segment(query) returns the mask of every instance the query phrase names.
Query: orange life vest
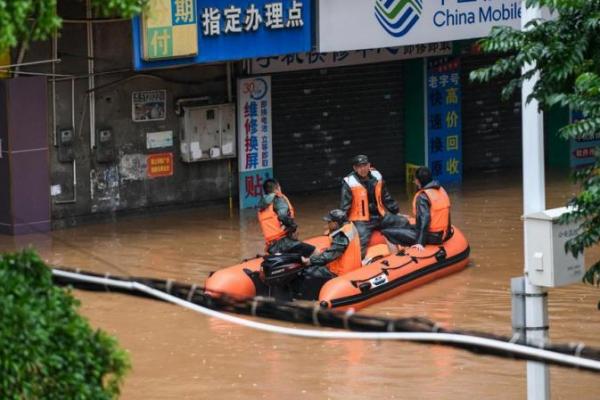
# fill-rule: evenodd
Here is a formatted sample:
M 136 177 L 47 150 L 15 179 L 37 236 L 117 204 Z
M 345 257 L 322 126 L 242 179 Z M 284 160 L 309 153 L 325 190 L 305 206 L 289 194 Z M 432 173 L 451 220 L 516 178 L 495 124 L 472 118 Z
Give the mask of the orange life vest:
M 274 209 L 274 200 L 269 206 L 262 210 L 258 210 L 258 220 L 266 243 L 269 244 L 286 236 L 285 226 L 280 221 L 277 214 Z M 294 208 L 286 196 L 282 193 L 275 193 L 275 196 L 285 200 L 289 208 L 290 215 L 293 219 L 295 215 Z
M 359 181 L 353 173 L 343 179 L 352 191 L 352 200 L 351 207 L 348 213 L 348 219 L 351 221 L 368 221 L 370 217 L 368 194 L 367 190 Z M 374 169 L 370 171 L 373 177 L 377 178 L 377 183 L 375 189 L 375 195 L 377 207 L 380 216 L 384 216 L 386 211 L 382 201 L 382 195 L 383 181 L 382 176 L 378 171 Z
M 427 189 L 421 189 L 417 191 L 413 199 L 413 213 L 416 217 L 416 200 L 420 193 L 425 193 L 429 200 L 430 204 L 430 209 L 431 219 L 429 227 L 429 232 L 437 233 L 441 231 L 443 239 L 447 236 L 450 225 L 450 208 L 451 206 L 449 197 L 445 190 L 441 187 L 438 189 L 431 188 Z
M 337 230 L 330 234 L 330 238 L 339 233 L 343 234 L 349 239 L 349 244 L 343 254 L 338 258 L 329 264 L 328 266 L 331 272 L 339 276 L 360 268 L 362 264 L 360 240 L 358 232 L 353 223 L 347 223 Z

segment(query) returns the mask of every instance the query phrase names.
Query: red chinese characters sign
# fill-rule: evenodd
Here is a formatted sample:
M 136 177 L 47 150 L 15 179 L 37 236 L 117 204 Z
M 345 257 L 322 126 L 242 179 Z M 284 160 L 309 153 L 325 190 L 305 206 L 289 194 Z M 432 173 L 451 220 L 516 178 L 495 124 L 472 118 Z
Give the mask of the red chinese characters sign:
M 153 178 L 159 177 L 172 176 L 174 171 L 173 164 L 173 153 L 159 153 L 155 154 L 148 155 L 147 160 L 147 173 L 148 177 Z

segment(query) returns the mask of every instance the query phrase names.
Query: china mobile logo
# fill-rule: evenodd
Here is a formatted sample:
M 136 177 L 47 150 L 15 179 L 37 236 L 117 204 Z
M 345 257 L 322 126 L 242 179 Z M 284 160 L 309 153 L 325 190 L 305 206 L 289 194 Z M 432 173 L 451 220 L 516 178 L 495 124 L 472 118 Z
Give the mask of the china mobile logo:
M 375 16 L 383 28 L 391 35 L 395 37 L 400 37 L 405 35 L 419 20 L 422 12 L 422 0 L 375 0 Z

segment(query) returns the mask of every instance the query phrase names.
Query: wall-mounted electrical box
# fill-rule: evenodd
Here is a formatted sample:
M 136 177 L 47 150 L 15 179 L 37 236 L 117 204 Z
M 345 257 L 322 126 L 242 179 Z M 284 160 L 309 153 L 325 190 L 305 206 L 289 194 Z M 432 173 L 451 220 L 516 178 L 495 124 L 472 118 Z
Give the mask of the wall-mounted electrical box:
M 72 127 L 67 129 L 59 129 L 58 134 L 57 143 L 58 149 L 57 153 L 59 162 L 72 162 L 74 159 L 74 152 L 73 148 L 74 144 L 74 137 Z
M 573 223 L 565 224 L 558 224 L 559 218 L 565 213 L 569 212 L 569 208 L 564 207 L 542 211 L 524 216 L 526 248 L 528 252 L 526 256 L 526 273 L 530 282 L 535 285 L 546 287 L 558 287 L 580 282 L 585 272 L 584 258 L 582 254 L 575 257 L 565 251 L 565 243 L 579 233 L 579 226 Z
M 107 163 L 115 161 L 115 146 L 114 135 L 111 129 L 100 129 L 97 131 L 96 146 L 96 161 L 100 163 Z
M 236 117 L 234 104 L 229 103 L 219 105 L 182 107 L 183 111 L 180 135 L 181 157 L 184 162 L 195 162 L 236 157 Z

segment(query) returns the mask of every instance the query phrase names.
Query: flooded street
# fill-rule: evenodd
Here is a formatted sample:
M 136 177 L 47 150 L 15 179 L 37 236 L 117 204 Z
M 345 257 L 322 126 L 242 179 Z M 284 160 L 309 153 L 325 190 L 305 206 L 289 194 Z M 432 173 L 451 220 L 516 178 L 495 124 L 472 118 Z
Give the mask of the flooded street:
M 243 328 L 203 316 L 166 303 L 122 295 L 76 291 L 84 312 L 93 325 L 114 334 L 131 355 L 133 370 L 126 376 L 122 399 L 526 399 L 525 362 L 478 356 L 449 348 L 399 342 L 327 341 L 286 337 Z M 128 217 L 113 223 L 90 225 L 39 235 L 0 238 L 0 250 L 6 251 L 32 244 L 49 264 L 118 275 L 148 276 L 202 284 L 210 271 L 235 264 L 264 250 L 254 211 L 231 217 L 225 201 L 223 206 L 213 206 L 141 217 Z M 449 327 L 478 330 L 505 335 L 511 335 L 510 278 L 522 275 L 523 268 L 521 176 L 519 170 L 467 179 L 461 190 L 452 192 L 452 222 L 463 230 L 471 246 L 471 265 L 465 270 L 361 311 L 390 317 L 423 316 Z M 596 308 L 600 295 L 600 289 L 579 284 L 549 291 L 550 338 L 555 342 L 578 341 L 600 348 L 600 313 Z M 551 399 L 600 399 L 599 375 L 551 366 Z M 315 236 L 323 231 L 322 214 L 338 206 L 338 190 L 311 196 L 290 196 L 296 208 L 301 237 Z M 564 175 L 547 178 L 547 208 L 562 206 L 575 190 Z M 401 186 L 391 186 L 391 191 L 405 213 L 409 211 L 409 203 Z M 587 266 L 600 257 L 600 250 L 596 248 L 586 254 Z

